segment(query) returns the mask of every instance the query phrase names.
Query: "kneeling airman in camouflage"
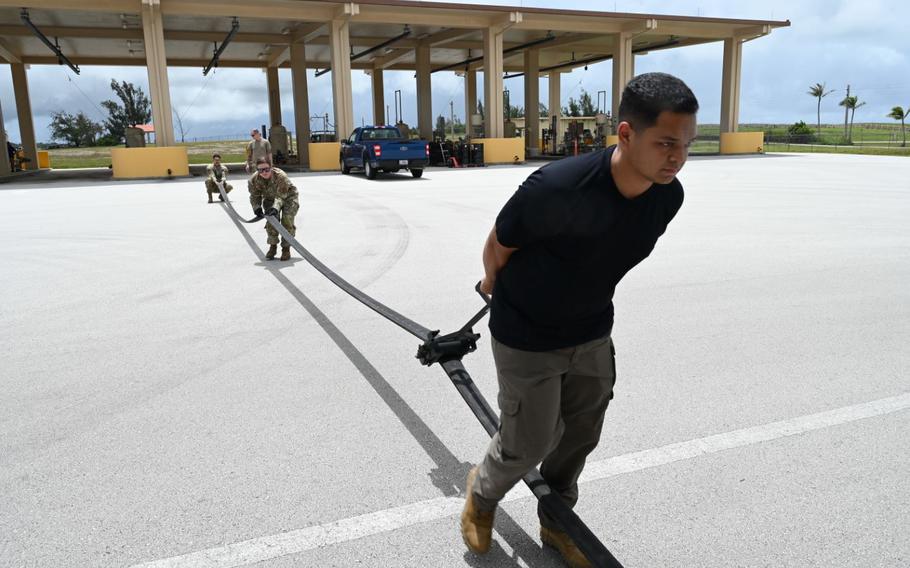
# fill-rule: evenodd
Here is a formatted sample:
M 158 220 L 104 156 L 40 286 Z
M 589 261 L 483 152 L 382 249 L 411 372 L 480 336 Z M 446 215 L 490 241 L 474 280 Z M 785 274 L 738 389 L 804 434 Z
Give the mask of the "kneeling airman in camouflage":
M 293 237 L 296 233 L 295 218 L 299 208 L 298 195 L 297 190 L 285 172 L 272 166 L 265 158 L 259 158 L 256 163 L 256 172 L 250 179 L 248 183 L 251 205 L 256 215 L 271 215 L 280 218 L 281 223 Z M 279 233 L 267 222 L 265 228 L 268 235 L 268 242 L 270 246 L 266 255 L 267 261 L 275 258 L 279 241 Z M 281 241 L 282 249 L 280 260 L 285 261 L 290 259 L 290 245 L 283 237 Z
M 221 155 L 216 152 L 213 156 L 213 163 L 206 167 L 207 178 L 205 182 L 208 195 L 208 203 L 213 203 L 212 194 L 218 194 L 221 201 L 224 200 L 219 191 L 217 185 L 219 182 L 223 182 L 225 193 L 229 192 L 233 189 L 231 185 L 227 183 L 227 176 L 228 170 L 227 166 L 221 164 Z

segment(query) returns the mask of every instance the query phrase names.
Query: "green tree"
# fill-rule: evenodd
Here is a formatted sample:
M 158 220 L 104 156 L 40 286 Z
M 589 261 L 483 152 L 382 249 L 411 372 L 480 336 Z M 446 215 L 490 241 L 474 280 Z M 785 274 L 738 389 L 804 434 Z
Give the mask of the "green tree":
M 908 117 L 910 117 L 910 106 L 906 111 L 900 106 L 895 106 L 887 116 L 890 118 L 901 121 L 902 137 L 902 147 L 906 147 L 906 135 L 905 122 Z
M 813 142 L 815 138 L 815 134 L 809 126 L 804 121 L 800 121 L 788 127 L 787 131 L 791 142 L 796 143 L 809 143 Z
M 593 104 L 591 96 L 586 90 L 582 89 L 579 101 L 581 116 L 586 116 L 588 117 L 593 116 L 597 113 L 595 105 Z
M 549 111 L 547 106 L 540 102 L 539 101 L 538 107 L 539 105 L 539 115 L 542 116 L 549 116 Z
M 121 141 L 125 139 L 125 129 L 129 126 L 149 123 L 151 119 L 151 104 L 142 89 L 126 81 L 119 83 L 115 79 L 111 79 L 111 88 L 120 100 L 120 104 L 110 99 L 100 104 L 109 112 L 109 118 L 104 122 L 110 136 Z
M 481 115 L 480 116 L 483 121 L 485 119 L 483 106 L 482 101 L 478 100 L 477 105 L 477 114 Z
M 570 97 L 567 106 L 562 108 L 562 112 L 563 116 L 576 117 L 582 116 L 580 106 L 578 102 L 574 98 Z
M 857 109 L 866 104 L 866 102 L 859 102 L 858 97 L 854 96 L 854 100 L 850 109 L 850 117 L 849 138 L 852 143 L 852 135 L 854 120 L 854 116 Z
M 510 105 L 508 109 L 507 118 L 519 118 L 525 116 L 524 108 Z
M 94 122 L 81 112 L 76 115 L 72 115 L 61 110 L 53 113 L 51 122 L 48 127 L 51 132 L 52 139 L 62 141 L 71 146 L 76 147 L 92 146 L 96 145 L 96 138 L 104 130 L 100 124 Z
M 838 105 L 845 107 L 845 111 L 850 113 L 849 124 L 845 131 L 845 138 L 847 142 L 852 143 L 852 134 L 854 118 L 856 109 L 866 104 L 865 102 L 859 102 L 858 96 L 852 95 L 844 98 Z
M 821 134 L 820 125 L 820 107 L 822 98 L 834 92 L 833 90 L 825 91 L 826 87 L 824 83 L 816 83 L 813 87 L 812 85 L 807 93 L 818 99 L 817 104 L 817 134 L 820 138 Z
M 434 136 L 444 141 L 446 137 L 446 132 L 447 122 L 446 118 L 442 115 L 438 115 L 434 132 Z

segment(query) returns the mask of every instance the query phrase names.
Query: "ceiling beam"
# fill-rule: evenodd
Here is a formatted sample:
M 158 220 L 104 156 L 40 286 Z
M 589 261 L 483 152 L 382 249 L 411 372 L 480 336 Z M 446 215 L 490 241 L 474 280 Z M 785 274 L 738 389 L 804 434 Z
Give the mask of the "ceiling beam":
M 590 42 L 594 43 L 595 40 L 600 40 L 599 45 L 601 47 L 613 45 L 614 41 L 612 35 L 586 34 L 579 34 L 569 33 L 541 45 L 537 49 L 544 51 L 551 51 L 568 46 L 574 46 L 586 42 Z
M 670 23 L 661 19 L 658 31 L 661 34 L 672 35 L 691 38 L 719 40 L 731 37 L 735 35 L 739 29 L 752 29 L 752 27 L 741 28 L 735 28 L 727 26 Z
M 297 43 L 301 42 L 305 43 L 309 42 L 319 36 L 324 34 L 326 23 L 324 22 L 317 22 L 302 25 L 296 28 L 291 35 L 291 39 L 292 43 Z
M 143 30 L 139 28 L 81 27 L 47 26 L 41 26 L 42 32 L 49 37 L 70 38 L 143 40 Z M 178 41 L 198 41 L 207 42 L 220 41 L 224 38 L 225 32 L 214 32 L 179 30 L 164 30 L 165 40 Z M 279 34 L 255 33 L 248 33 L 238 32 L 232 41 L 236 43 L 290 43 L 290 38 Z M 14 36 L 31 37 L 31 32 L 26 27 L 17 25 L 0 25 L 0 35 L 7 37 Z
M 621 31 L 624 24 L 638 20 L 631 20 L 627 21 L 595 17 L 585 18 L 574 16 L 558 16 L 530 13 L 525 12 L 520 23 L 515 24 L 514 29 L 545 31 L 554 31 L 598 34 L 602 35 Z
M 0 58 L 4 59 L 8 63 L 13 63 L 18 64 L 22 63 L 20 55 L 4 40 L 0 37 Z
M 129 66 L 146 66 L 146 61 L 144 57 L 110 57 L 72 56 L 71 60 L 78 65 Z M 252 68 L 265 69 L 264 61 L 254 60 L 241 60 L 219 59 L 219 69 L 228 68 Z M 201 67 L 208 63 L 210 59 L 206 58 L 167 58 L 167 65 L 173 67 Z M 25 64 L 40 65 L 58 65 L 56 56 L 23 56 L 20 61 Z M 331 65 L 331 61 L 307 60 L 306 67 L 312 69 L 324 69 Z M 372 62 L 362 61 L 355 61 L 351 63 L 351 69 L 369 70 L 374 68 Z M 399 70 L 413 70 L 415 66 L 411 63 L 394 66 Z M 288 62 L 279 66 L 284 68 L 289 67 Z
M 107 12 L 117 14 L 122 13 L 139 14 L 141 10 L 141 0 L 80 0 L 76 2 L 69 0 L 41 0 L 40 5 L 34 5 L 38 3 L 33 1 L 31 5 L 25 7 L 44 10 L 55 10 L 101 12 Z M 22 8 L 27 3 L 20 0 L 0 0 L 0 7 Z
M 490 26 L 493 22 L 490 16 L 485 13 L 473 12 L 469 10 L 462 10 L 442 8 L 424 9 L 416 9 L 410 6 L 387 6 L 367 4 L 359 4 L 360 11 L 351 21 L 357 23 L 408 24 L 413 26 L 420 25 L 454 28 L 468 28 L 479 29 Z
M 274 46 L 270 46 L 272 50 L 267 59 L 267 67 L 278 67 L 283 63 L 289 59 L 290 54 L 290 50 L 288 47 L 280 46 Z
M 253 2 L 237 3 L 231 2 L 229 6 L 222 0 L 161 0 L 161 10 L 163 15 L 175 15 L 208 16 L 230 12 L 229 16 L 236 16 L 240 18 L 283 20 L 293 21 L 299 19 L 303 16 L 308 21 L 329 21 L 335 17 L 335 7 L 332 3 L 312 2 L 302 2 L 294 0 L 257 0 Z
M 389 54 L 376 58 L 372 61 L 373 67 L 377 69 L 385 69 L 397 63 L 402 59 L 413 53 L 414 49 L 412 48 L 398 48 L 392 50 Z
M 734 38 L 738 39 L 745 42 L 762 37 L 771 33 L 772 27 L 766 24 L 737 30 L 734 34 Z
M 290 43 L 305 43 L 309 40 L 322 33 L 326 23 L 319 22 L 307 24 L 299 27 L 290 34 Z M 277 67 L 289 59 L 290 55 L 290 48 L 282 46 L 269 56 L 268 67 Z
M 422 40 L 423 41 L 432 46 L 448 44 L 456 40 L 462 39 L 466 36 L 477 33 L 478 30 L 460 28 L 456 29 L 448 29 L 437 32 Z M 483 42 L 477 41 L 478 45 L 479 45 Z

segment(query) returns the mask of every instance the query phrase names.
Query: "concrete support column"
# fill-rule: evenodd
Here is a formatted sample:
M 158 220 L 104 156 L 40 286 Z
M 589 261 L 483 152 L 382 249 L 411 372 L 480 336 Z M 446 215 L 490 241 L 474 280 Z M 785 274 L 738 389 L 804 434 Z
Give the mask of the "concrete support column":
M 175 140 L 168 78 L 160 0 L 141 0 L 141 12 L 144 42 L 149 80 L 149 86 L 152 109 L 153 124 L 155 129 L 156 145 L 160 147 L 175 145 Z
M 375 67 L 372 71 L 372 86 L 373 108 L 373 125 L 386 125 L 384 95 L 384 84 L 383 69 Z
M 281 113 L 280 88 L 278 72 L 278 67 L 266 67 L 270 123 L 269 127 L 281 124 Z
M 0 177 L 1 177 L 11 174 L 11 165 L 9 161 L 9 157 L 7 151 L 7 139 L 2 112 L 2 106 L 0 106 Z
M 433 138 L 433 125 L 431 82 L 430 55 L 430 46 L 422 42 L 417 47 L 415 52 L 416 58 L 416 65 L 418 120 L 418 130 L 421 138 L 430 142 Z
M 30 161 L 27 165 L 28 169 L 38 169 L 37 149 L 30 100 L 25 64 L 19 63 L 11 63 L 10 67 L 18 116 L 21 144 L 26 156 Z M 1 151 L 6 152 L 5 145 Z
M 477 113 L 477 89 L 476 84 L 477 80 L 476 71 L 472 70 L 466 70 L 464 77 L 465 81 L 464 85 L 465 91 L 465 115 L 466 137 L 471 137 L 471 116 Z
M 483 108 L 484 115 L 483 132 L 485 138 L 503 138 L 503 123 L 505 119 L 502 100 L 502 31 L 487 27 L 483 32 Z
M 738 131 L 742 51 L 742 41 L 737 38 L 726 38 L 724 43 L 720 125 L 720 132 L 734 132 Z
M 551 70 L 548 76 L 548 109 L 551 120 L 553 116 L 560 117 L 561 115 L 561 74 L 559 71 Z
M 493 28 L 485 28 L 483 33 L 484 91 L 484 114 L 485 118 L 484 129 L 485 138 L 502 138 L 504 134 L 503 69 L 503 34 L 501 30 Z
M 308 100 L 308 91 L 306 69 L 305 43 L 293 43 L 290 48 L 290 57 L 292 76 L 292 83 L 294 107 L 294 120 L 297 146 L 298 164 L 304 166 L 309 166 L 309 156 L 310 122 Z
M 351 77 L 349 23 L 347 19 L 329 21 L 333 95 L 336 134 L 339 140 L 345 138 L 350 135 L 354 127 Z
M 526 154 L 531 154 L 532 150 L 536 152 L 539 148 L 540 125 L 539 116 L 539 51 L 534 48 L 525 52 L 524 57 L 525 125 L 525 138 Z
M 628 32 L 621 32 L 615 35 L 615 47 L 612 60 L 613 69 L 612 82 L 612 117 L 617 116 L 622 93 L 626 85 L 632 79 L 633 67 L 634 63 L 632 51 L 632 33 Z M 614 135 L 616 132 L 617 123 L 614 117 Z

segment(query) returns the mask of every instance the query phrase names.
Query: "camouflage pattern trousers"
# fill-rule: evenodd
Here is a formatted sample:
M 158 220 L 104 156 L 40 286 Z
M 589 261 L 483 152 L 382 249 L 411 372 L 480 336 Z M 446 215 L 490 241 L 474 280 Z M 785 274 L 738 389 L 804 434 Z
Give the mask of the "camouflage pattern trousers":
M 219 194 L 218 186 L 214 181 L 210 179 L 206 179 L 205 183 L 208 195 Z M 233 188 L 227 181 L 223 182 L 225 193 L 229 193 Z
M 296 236 L 295 218 L 299 209 L 299 205 L 296 199 L 289 202 L 285 202 L 279 212 L 281 223 L 284 227 L 292 236 Z M 265 227 L 268 237 L 267 243 L 270 245 L 277 245 L 279 242 L 279 233 L 270 223 L 266 223 Z M 280 239 L 282 248 L 291 246 L 283 237 Z

